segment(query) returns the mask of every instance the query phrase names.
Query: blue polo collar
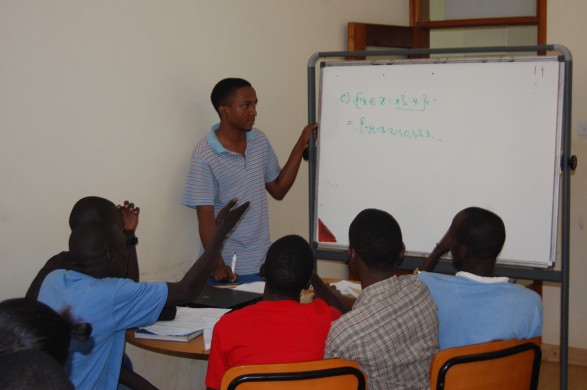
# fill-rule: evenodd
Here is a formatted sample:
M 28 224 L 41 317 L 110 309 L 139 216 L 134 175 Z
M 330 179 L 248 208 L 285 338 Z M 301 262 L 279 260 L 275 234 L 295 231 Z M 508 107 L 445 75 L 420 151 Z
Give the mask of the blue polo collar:
M 220 122 L 211 127 L 211 131 L 207 134 L 207 140 L 211 148 L 218 154 L 223 153 L 232 153 L 223 146 L 218 139 L 215 133 L 220 126 Z M 245 133 L 247 144 L 250 140 L 251 142 L 255 140 L 255 134 L 252 130 Z

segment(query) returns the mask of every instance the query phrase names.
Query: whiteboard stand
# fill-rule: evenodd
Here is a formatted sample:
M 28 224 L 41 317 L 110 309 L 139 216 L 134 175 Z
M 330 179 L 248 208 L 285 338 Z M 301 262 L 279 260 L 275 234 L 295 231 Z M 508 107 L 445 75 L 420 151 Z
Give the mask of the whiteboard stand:
M 359 56 L 365 57 L 443 54 L 457 54 L 488 53 L 495 56 L 499 53 L 557 52 L 562 55 L 565 76 L 563 89 L 562 110 L 561 155 L 561 212 L 559 216 L 561 222 L 560 231 L 560 271 L 552 269 L 538 269 L 500 265 L 496 266 L 496 274 L 513 278 L 555 282 L 561 284 L 560 341 L 560 389 L 567 389 L 568 379 L 569 278 L 570 218 L 570 172 L 576 168 L 576 157 L 571 155 L 571 108 L 572 86 L 572 55 L 564 45 L 550 45 L 505 47 L 458 48 L 438 49 L 407 49 L 391 50 L 320 52 L 315 53 L 309 58 L 307 67 L 308 89 L 308 123 L 316 123 L 317 96 L 316 91 L 316 65 L 321 59 L 334 58 L 342 59 Z M 317 209 L 316 201 L 317 181 L 317 153 L 315 141 L 311 137 L 309 148 L 309 215 L 310 219 L 309 234 L 316 259 L 346 261 L 347 257 L 346 251 L 337 250 L 319 249 L 315 237 L 315 224 Z M 422 258 L 409 257 L 405 259 L 401 267 L 405 269 L 413 269 L 423 262 Z M 440 262 L 434 271 L 449 273 L 455 272 L 451 265 L 445 262 Z

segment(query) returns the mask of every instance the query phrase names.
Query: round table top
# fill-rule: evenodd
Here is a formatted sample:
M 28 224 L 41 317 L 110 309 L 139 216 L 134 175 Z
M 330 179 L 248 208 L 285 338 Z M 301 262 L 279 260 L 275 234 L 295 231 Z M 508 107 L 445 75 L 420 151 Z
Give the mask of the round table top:
M 126 332 L 126 341 L 132 345 L 148 350 L 169 355 L 188 358 L 204 360 L 208 360 L 209 350 L 204 349 L 204 338 L 202 334 L 188 342 L 165 341 L 148 339 L 139 339 L 134 336 L 135 329 L 128 329 Z
M 160 340 L 144 339 L 136 338 L 134 334 L 136 329 L 128 329 L 126 332 L 126 341 L 134 346 L 148 350 L 173 356 L 188 358 L 203 360 L 208 360 L 209 350 L 205 350 L 203 334 L 197 337 L 188 342 L 164 341 Z M 304 291 L 301 301 L 304 302 L 311 301 L 313 292 L 309 291 Z M 333 283 L 341 280 L 340 279 L 330 278 L 323 278 L 325 283 Z

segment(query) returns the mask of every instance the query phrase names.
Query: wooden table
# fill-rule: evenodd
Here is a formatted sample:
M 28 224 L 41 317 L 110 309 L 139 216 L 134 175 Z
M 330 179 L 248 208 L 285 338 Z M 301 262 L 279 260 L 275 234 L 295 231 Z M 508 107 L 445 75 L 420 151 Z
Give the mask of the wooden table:
M 126 332 L 126 342 L 137 347 L 159 353 L 161 353 L 173 356 L 202 360 L 208 360 L 209 350 L 205 350 L 204 345 L 204 338 L 202 334 L 188 342 L 165 341 L 148 339 L 137 339 L 134 335 L 135 329 L 128 329 Z
M 204 337 L 201 335 L 188 342 L 182 342 L 166 341 L 147 339 L 137 339 L 134 335 L 135 329 L 128 329 L 126 332 L 126 341 L 132 345 L 144 349 L 159 353 L 180 357 L 202 360 L 208 360 L 209 350 L 206 350 L 204 346 Z M 305 290 L 303 294 L 305 299 L 302 299 L 302 302 L 309 300 L 311 300 L 312 291 Z M 340 279 L 328 278 L 323 278 L 325 283 L 333 283 L 341 280 Z

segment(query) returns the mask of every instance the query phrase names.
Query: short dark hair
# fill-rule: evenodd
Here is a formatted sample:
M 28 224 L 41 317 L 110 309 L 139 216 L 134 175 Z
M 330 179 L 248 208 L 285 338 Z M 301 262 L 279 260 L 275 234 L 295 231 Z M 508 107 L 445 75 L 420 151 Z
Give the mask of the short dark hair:
M 270 247 L 267 253 L 264 268 L 267 286 L 272 292 L 291 297 L 299 297 L 302 289 L 306 287 L 314 268 L 314 257 L 310 246 L 306 240 L 300 236 L 296 235 L 287 235 L 274 242 Z
M 101 260 L 108 250 L 113 249 L 118 246 L 125 245 L 122 234 L 113 224 L 98 220 L 82 223 L 75 227 L 72 232 L 69 239 L 69 250 L 74 265 L 87 265 L 94 264 L 96 260 Z
M 495 260 L 499 254 L 505 242 L 506 237 L 505 226 L 501 218 L 496 214 L 488 210 L 477 207 L 470 207 L 461 211 L 462 218 L 455 228 L 455 239 L 456 243 L 463 246 L 476 258 L 490 260 Z
M 242 88 L 251 87 L 251 83 L 246 80 L 239 78 L 225 78 L 217 83 L 213 89 L 211 95 L 211 101 L 217 113 L 219 113 L 218 108 L 222 105 L 228 105 L 231 98 L 236 90 Z
M 369 268 L 389 270 L 394 268 L 403 250 L 403 241 L 401 229 L 397 221 L 388 213 L 384 211 L 376 209 L 365 209 L 358 214 L 352 222 L 349 229 L 349 244 Z
M 27 298 L 15 298 L 0 302 L 0 342 L 0 353 L 6 353 L 24 350 L 38 350 L 46 352 L 62 365 L 66 363 L 71 338 L 82 341 L 88 340 L 93 327 L 87 323 L 78 323 L 73 320 L 68 309 L 60 314 L 42 302 Z
M 42 351 L 34 350 L 23 350 L 0 355 L 0 389 L 38 389 L 42 388 L 58 390 L 74 390 L 74 387 L 64 369 L 57 361 L 47 354 Z
M 99 220 L 106 221 L 110 223 L 115 223 L 121 218 L 120 213 L 115 204 L 108 200 L 97 196 L 89 196 L 81 199 L 75 204 L 70 214 L 69 221 L 70 228 L 73 230 L 78 224 L 86 222 Z

